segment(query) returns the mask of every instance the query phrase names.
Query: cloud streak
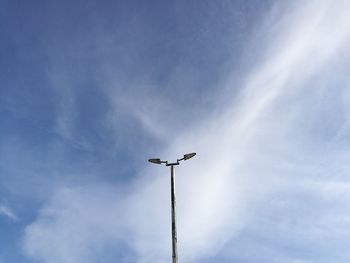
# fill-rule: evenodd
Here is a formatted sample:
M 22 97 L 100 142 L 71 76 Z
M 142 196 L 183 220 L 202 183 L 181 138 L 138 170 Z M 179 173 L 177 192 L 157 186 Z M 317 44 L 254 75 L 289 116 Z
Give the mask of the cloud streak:
M 0 205 L 0 215 L 6 216 L 7 217 L 13 221 L 17 221 L 18 219 L 17 215 L 7 206 L 3 205 Z
M 348 47 L 350 36 L 350 19 L 346 11 L 350 9 L 350 5 L 345 1 L 308 1 L 289 8 L 288 12 L 269 20 L 264 26 L 266 51 L 250 71 L 246 72 L 240 95 L 226 93 L 222 95 L 234 99 L 176 137 L 166 150 L 162 152 L 161 157 L 174 159 L 180 154 L 194 150 L 198 152 L 196 159 L 186 162 L 178 168 L 177 186 L 178 196 L 179 247 L 181 262 L 191 262 L 218 257 L 222 257 L 222 261 L 239 260 L 243 262 L 329 262 L 326 257 L 336 257 L 339 262 L 346 262 L 350 256 L 342 243 L 349 237 L 348 193 L 349 183 L 345 176 L 350 169 L 348 159 L 348 148 L 341 145 L 340 141 L 347 132 L 346 116 L 339 116 L 332 108 L 342 96 L 343 103 L 341 108 L 345 115 L 349 104 L 348 95 L 349 80 L 334 88 L 334 78 L 346 74 Z M 23 242 L 24 250 L 28 255 L 49 263 L 94 262 L 103 254 L 107 263 L 117 257 L 122 262 L 166 262 L 170 260 L 169 201 L 169 179 L 164 168 L 147 166 L 140 170 L 137 179 L 131 184 L 116 188 L 104 185 L 60 189 L 40 212 L 37 220 L 27 227 Z M 145 126 L 156 127 L 159 120 L 144 119 L 143 111 L 131 113 L 144 121 Z M 324 126 L 318 121 L 321 115 L 328 122 L 337 121 L 328 126 L 328 130 L 316 131 Z M 234 80 L 228 78 L 226 86 L 231 86 Z M 326 244 L 325 239 L 332 240 L 334 244 Z M 258 43 L 260 39 L 252 39 L 253 43 Z M 247 251 L 258 251 L 257 255 Z M 124 251 L 117 250 L 122 246 Z

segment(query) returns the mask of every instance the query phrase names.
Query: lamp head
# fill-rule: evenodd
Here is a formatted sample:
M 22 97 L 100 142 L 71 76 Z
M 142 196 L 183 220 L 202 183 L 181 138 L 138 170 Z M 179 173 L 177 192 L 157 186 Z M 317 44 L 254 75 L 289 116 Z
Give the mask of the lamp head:
M 152 158 L 154 159 L 149 159 L 148 161 L 155 164 L 160 164 L 163 162 L 158 158 Z
M 187 160 L 195 156 L 197 154 L 195 153 L 187 153 L 189 154 L 185 154 L 183 158 L 185 159 L 183 160 Z

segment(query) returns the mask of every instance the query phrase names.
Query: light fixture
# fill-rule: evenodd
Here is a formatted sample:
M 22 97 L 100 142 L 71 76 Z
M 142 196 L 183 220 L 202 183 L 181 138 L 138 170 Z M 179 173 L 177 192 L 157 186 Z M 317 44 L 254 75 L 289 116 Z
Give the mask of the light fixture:
M 195 156 L 197 154 L 195 153 L 189 153 L 184 155 L 184 160 L 187 160 Z
M 158 158 L 152 158 L 154 159 L 149 159 L 148 161 L 155 164 L 160 164 L 163 162 Z

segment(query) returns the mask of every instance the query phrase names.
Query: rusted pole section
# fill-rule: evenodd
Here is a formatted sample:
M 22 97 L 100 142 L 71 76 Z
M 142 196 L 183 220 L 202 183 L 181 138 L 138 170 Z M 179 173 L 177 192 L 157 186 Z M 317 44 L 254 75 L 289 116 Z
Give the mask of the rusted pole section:
M 177 244 L 177 239 L 176 220 L 176 204 L 175 185 L 175 172 L 174 165 L 171 165 L 171 208 L 172 228 L 172 263 L 178 263 Z

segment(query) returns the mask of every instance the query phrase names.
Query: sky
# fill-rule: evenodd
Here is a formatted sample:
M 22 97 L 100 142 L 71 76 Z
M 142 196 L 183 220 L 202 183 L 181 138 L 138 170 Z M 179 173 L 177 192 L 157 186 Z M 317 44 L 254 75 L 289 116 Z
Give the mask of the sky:
M 168 167 L 147 163 L 150 157 L 173 161 L 190 152 L 197 152 L 196 156 L 176 167 L 178 242 L 179 262 L 300 263 L 343 263 L 350 261 L 348 245 L 350 241 L 350 163 L 350 2 L 346 0 L 310 0 L 282 1 L 270 0 L 166 1 L 78 0 L 46 1 L 0 0 L 0 263 L 163 263 L 171 261 L 170 173 Z

